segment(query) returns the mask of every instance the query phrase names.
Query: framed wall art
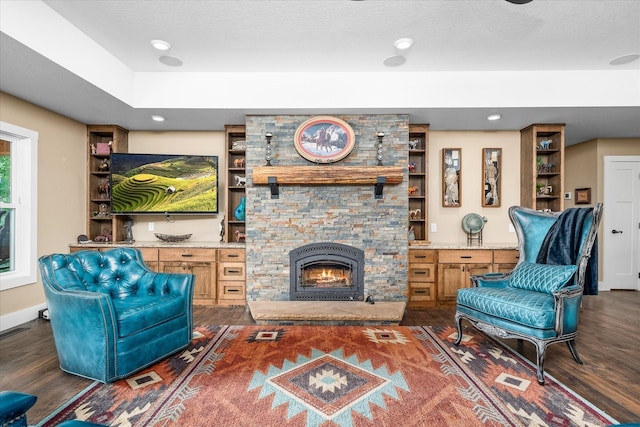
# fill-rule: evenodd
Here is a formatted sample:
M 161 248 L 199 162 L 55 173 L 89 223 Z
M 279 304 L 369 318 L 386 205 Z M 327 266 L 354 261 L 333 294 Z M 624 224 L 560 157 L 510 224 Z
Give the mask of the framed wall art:
M 461 162 L 461 148 L 444 148 L 442 151 L 442 166 L 443 178 L 442 207 L 461 207 L 461 181 L 462 177 Z
M 575 203 L 576 205 L 581 204 L 591 204 L 591 188 L 578 188 L 580 189 L 575 189 Z
M 353 149 L 355 145 L 355 138 L 354 133 L 350 125 L 344 121 L 338 118 L 329 116 L 315 116 L 305 121 L 297 128 L 294 138 L 294 145 L 299 155 L 308 160 L 315 163 L 330 163 L 337 162 L 345 158 Z
M 483 207 L 500 207 L 501 203 L 501 148 L 483 148 L 482 162 L 482 200 L 481 202 Z

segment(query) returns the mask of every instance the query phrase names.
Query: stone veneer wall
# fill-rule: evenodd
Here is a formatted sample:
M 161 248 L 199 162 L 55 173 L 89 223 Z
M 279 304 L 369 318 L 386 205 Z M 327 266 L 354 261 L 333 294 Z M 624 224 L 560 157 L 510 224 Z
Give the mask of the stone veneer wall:
M 253 167 L 265 165 L 265 132 L 272 132 L 273 158 L 271 162 L 273 166 L 314 166 L 298 154 L 293 144 L 296 128 L 311 116 L 302 115 L 280 116 L 254 116 L 246 116 L 247 149 L 246 156 L 247 182 L 246 194 L 247 272 L 246 283 L 248 300 L 262 301 L 289 300 L 289 251 L 304 244 L 330 241 L 354 246 L 365 251 L 365 295 L 372 295 L 376 300 L 405 301 L 407 294 L 408 241 L 407 236 L 408 217 L 407 174 L 400 185 L 385 185 L 383 199 L 374 199 L 374 185 L 321 186 L 303 185 L 280 185 L 280 199 L 271 199 L 268 185 L 254 186 L 251 179 Z M 409 128 L 408 115 L 335 115 L 350 125 L 354 131 L 356 142 L 352 153 L 337 164 L 341 166 L 375 166 L 377 162 L 377 131 L 385 132 L 383 165 L 388 166 L 401 166 L 407 169 Z M 325 165 L 316 165 L 320 174 Z

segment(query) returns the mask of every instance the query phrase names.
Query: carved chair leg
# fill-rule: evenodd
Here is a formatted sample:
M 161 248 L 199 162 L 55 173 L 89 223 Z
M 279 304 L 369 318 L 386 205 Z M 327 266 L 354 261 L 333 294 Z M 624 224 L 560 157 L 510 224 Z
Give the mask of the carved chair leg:
M 537 370 L 536 374 L 537 376 L 537 380 L 540 385 L 544 385 L 545 382 L 544 377 L 544 362 L 545 352 L 546 348 L 542 342 L 536 342 L 537 358 Z
M 455 320 L 457 328 L 457 334 L 458 334 L 455 342 L 454 343 L 455 347 L 459 345 L 463 336 L 462 331 L 462 317 L 457 313 L 456 312 L 455 319 Z
M 580 357 L 576 346 L 575 340 L 566 341 L 572 356 L 576 362 L 582 365 L 584 363 L 583 362 Z

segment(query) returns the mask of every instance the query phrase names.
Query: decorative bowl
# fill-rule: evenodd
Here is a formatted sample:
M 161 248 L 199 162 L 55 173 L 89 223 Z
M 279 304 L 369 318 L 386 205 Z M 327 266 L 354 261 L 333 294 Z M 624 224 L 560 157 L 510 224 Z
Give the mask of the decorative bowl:
M 157 238 L 165 242 L 180 242 L 184 241 L 188 239 L 192 236 L 192 234 L 176 235 L 171 235 L 158 233 L 154 233 Z

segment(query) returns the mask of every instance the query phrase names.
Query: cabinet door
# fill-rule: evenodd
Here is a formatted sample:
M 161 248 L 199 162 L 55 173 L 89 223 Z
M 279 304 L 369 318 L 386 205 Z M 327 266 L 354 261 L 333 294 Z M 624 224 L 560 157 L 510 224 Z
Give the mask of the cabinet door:
M 159 263 L 161 272 L 166 273 L 195 274 L 194 287 L 194 292 L 193 303 L 203 305 L 216 305 L 216 299 L 215 264 L 204 262 L 190 262 L 167 261 Z
M 466 275 L 464 269 L 464 264 L 438 264 L 438 303 L 456 302 L 456 298 L 457 290 L 462 287 L 465 282 Z
M 519 250 L 505 249 L 503 250 L 494 250 L 494 259 L 493 272 L 508 273 L 512 271 L 515 267 L 519 259 Z
M 455 302 L 458 289 L 471 287 L 470 275 L 479 275 L 492 272 L 492 264 L 438 264 L 438 303 Z

